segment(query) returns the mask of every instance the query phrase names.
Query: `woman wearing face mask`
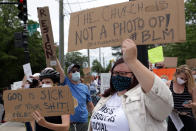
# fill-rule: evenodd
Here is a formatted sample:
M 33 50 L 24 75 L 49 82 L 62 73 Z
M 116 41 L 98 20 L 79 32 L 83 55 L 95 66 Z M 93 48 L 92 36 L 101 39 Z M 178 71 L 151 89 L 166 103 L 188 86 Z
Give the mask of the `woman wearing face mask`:
M 195 88 L 194 78 L 193 77 L 191 73 L 191 70 L 185 65 L 183 65 L 178 68 L 177 68 L 172 81 L 171 81 L 167 83 L 173 95 L 174 105 L 174 112 L 172 113 L 178 113 L 179 117 L 184 125 L 184 127 L 180 130 L 185 131 L 195 131 L 196 129 L 196 121 L 193 117 L 192 108 L 192 96 L 193 88 Z M 177 131 L 176 127 L 172 120 L 172 118 L 170 115 L 168 122 L 168 131 Z
M 69 130 L 70 120 L 70 115 L 55 116 L 49 117 L 44 117 L 37 111 L 36 110 L 33 114 L 33 118 L 35 119 L 35 128 L 33 128 L 33 131 L 59 131 L 57 130 L 67 131 Z M 42 84 L 42 88 L 48 88 L 53 86 L 57 86 L 60 82 L 60 76 L 58 72 L 53 69 L 49 68 L 51 69 L 46 69 L 41 72 L 40 76 L 40 80 Z
M 111 70 L 110 88 L 104 92 L 104 93 L 94 109 L 90 121 L 89 127 L 89 131 L 101 131 L 99 130 L 108 131 L 167 131 L 167 124 L 165 120 L 172 110 L 173 102 L 172 98 L 172 94 L 163 81 L 157 76 L 152 72 L 145 67 L 137 58 L 137 49 L 135 43 L 131 39 L 126 39 L 122 44 L 123 58 L 117 60 Z

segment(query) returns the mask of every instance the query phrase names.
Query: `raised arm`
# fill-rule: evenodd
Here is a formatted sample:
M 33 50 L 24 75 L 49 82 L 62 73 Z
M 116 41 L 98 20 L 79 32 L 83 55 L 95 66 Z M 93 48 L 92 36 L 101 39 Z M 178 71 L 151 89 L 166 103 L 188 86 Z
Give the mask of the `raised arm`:
M 137 59 L 137 49 L 135 44 L 132 40 L 128 39 L 124 41 L 122 47 L 123 53 L 123 57 L 125 61 L 128 65 L 129 67 L 136 77 L 140 84 L 144 93 L 143 98 L 144 96 L 144 102 L 146 107 L 152 116 L 154 118 L 157 120 L 162 121 L 166 119 L 166 118 L 171 112 L 173 108 L 173 99 L 171 91 L 169 89 L 165 83 L 157 76 L 152 72 L 149 70 L 141 63 Z
M 137 58 L 137 48 L 135 42 L 130 39 L 125 39 L 127 40 L 124 40 L 122 44 L 123 58 L 126 63 L 129 67 L 136 77 L 142 88 L 145 93 L 149 92 L 151 89 L 153 85 L 154 79 L 154 74 L 141 63 Z
M 60 83 L 63 83 L 64 82 L 65 74 L 63 68 L 62 68 L 58 59 L 56 59 L 57 64 L 56 69 L 60 74 Z

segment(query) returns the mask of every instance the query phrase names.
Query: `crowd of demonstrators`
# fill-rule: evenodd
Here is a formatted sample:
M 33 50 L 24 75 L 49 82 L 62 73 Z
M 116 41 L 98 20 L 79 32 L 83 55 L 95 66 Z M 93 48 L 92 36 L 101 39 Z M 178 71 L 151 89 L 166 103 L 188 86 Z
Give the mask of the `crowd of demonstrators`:
M 167 127 L 166 118 L 171 112 L 173 107 L 173 102 L 172 93 L 164 82 L 157 76 L 143 65 L 137 59 L 137 49 L 135 44 L 131 39 L 127 39 L 122 43 L 123 58 L 116 61 L 116 62 L 112 68 L 111 72 L 110 89 L 106 90 L 103 96 L 97 104 L 93 111 L 90 121 L 89 131 L 97 131 L 101 130 L 106 131 L 145 131 L 166 131 Z
M 192 72 L 186 65 L 183 65 L 178 68 L 177 68 L 172 81 L 168 81 L 168 83 L 167 83 L 173 95 L 174 105 L 174 109 L 173 111 L 178 113 L 179 115 L 179 117 L 184 125 L 184 126 L 182 129 L 182 131 L 195 131 L 196 129 L 196 120 L 193 116 L 191 102 L 192 104 L 192 96 L 193 88 L 196 88 L 195 86 L 195 82 L 193 77 Z M 177 131 L 176 127 L 171 118 L 172 117 L 169 117 L 168 124 L 168 131 Z
M 59 63 L 57 68 L 58 69 L 61 75 L 61 81 L 62 85 L 68 85 L 68 86 L 70 89 L 73 97 L 77 100 L 78 104 L 74 111 L 75 112 L 74 115 L 70 115 L 70 131 L 87 131 L 88 127 L 88 117 L 89 111 L 91 113 L 94 108 L 91 97 L 90 98 L 90 93 L 88 89 L 88 86 L 80 82 L 80 66 L 76 64 L 72 64 L 67 68 L 67 72 L 68 76 L 65 76 L 64 72 Z
M 111 70 L 110 88 L 105 91 L 103 95 L 97 96 L 100 92 L 100 78 L 93 77 L 89 87 L 82 83 L 80 75 L 80 66 L 76 64 L 71 64 L 67 69 L 67 77 L 58 60 L 57 63 L 56 70 L 50 67 L 45 68 L 41 73 L 36 73 L 29 78 L 33 78 L 31 82 L 24 77 L 22 88 L 44 88 L 62 85 L 66 85 L 69 87 L 73 97 L 77 100 L 78 105 L 75 107 L 73 115 L 66 114 L 59 116 L 43 117 L 39 111 L 36 111 L 32 114 L 34 121 L 25 123 L 27 131 L 48 131 L 52 130 L 75 131 L 120 131 L 118 130 L 127 131 L 172 131 L 176 131 L 176 128 L 170 116 L 167 124 L 166 119 L 172 111 L 177 112 L 184 125 L 182 131 L 196 131 L 196 121 L 193 115 L 194 110 L 196 115 L 196 102 L 192 102 L 194 93 L 196 98 L 196 89 L 195 85 L 196 77 L 196 69 L 191 70 L 186 66 L 181 66 L 177 68 L 172 81 L 168 81 L 167 83 L 152 72 L 153 67 L 152 65 L 149 71 L 137 58 L 137 48 L 133 40 L 127 39 L 123 41 L 122 46 L 123 57 L 116 61 Z M 164 63 L 156 63 L 154 69 L 160 69 L 164 68 Z M 89 113 L 92 114 L 89 122 L 88 118 Z

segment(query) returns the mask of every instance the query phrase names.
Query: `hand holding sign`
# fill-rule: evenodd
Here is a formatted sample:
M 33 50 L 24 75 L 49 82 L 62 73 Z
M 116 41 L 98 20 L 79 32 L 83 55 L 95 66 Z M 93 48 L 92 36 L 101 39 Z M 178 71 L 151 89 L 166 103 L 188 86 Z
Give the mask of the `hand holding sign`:
M 137 50 L 136 45 L 134 41 L 130 39 L 127 39 L 123 41 L 122 46 L 123 58 L 126 63 L 130 62 L 138 60 L 137 59 Z
M 41 115 L 39 111 L 35 111 L 35 113 L 34 111 L 32 115 L 35 120 L 40 126 L 44 126 L 46 122 L 45 118 Z

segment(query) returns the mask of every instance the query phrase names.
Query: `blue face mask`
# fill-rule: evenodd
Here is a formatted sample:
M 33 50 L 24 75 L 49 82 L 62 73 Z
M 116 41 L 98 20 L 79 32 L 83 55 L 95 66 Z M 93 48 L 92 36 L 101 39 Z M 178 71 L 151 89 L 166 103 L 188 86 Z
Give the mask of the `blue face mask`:
M 80 80 L 80 73 L 76 71 L 75 73 L 72 73 L 72 80 L 76 82 L 79 82 Z
M 118 75 L 116 76 L 112 76 L 111 81 L 112 79 L 112 84 L 116 91 L 122 91 L 126 89 L 130 88 L 131 82 L 132 84 L 132 79 L 131 78 Z

